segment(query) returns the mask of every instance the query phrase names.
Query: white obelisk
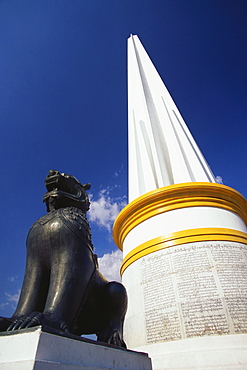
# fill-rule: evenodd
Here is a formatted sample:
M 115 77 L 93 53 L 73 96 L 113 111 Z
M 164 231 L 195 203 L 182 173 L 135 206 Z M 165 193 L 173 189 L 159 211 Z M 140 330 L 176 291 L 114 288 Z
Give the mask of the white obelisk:
M 129 203 L 118 216 L 115 222 L 113 233 L 116 244 L 123 250 L 124 258 L 121 270 L 123 282 L 128 291 L 129 303 L 125 327 L 125 339 L 129 348 L 149 353 L 152 358 L 154 370 L 173 369 L 247 369 L 247 202 L 241 194 L 229 187 L 218 184 L 171 97 L 139 40 L 137 36 L 131 36 L 128 41 L 128 91 Z

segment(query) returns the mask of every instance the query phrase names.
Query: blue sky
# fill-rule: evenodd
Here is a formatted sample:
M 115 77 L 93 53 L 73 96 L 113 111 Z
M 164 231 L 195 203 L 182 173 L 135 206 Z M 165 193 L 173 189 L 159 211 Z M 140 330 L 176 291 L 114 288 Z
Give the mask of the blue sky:
M 233 187 L 247 197 L 246 153 L 247 91 L 247 21 L 247 2 L 243 0 L 87 0 L 0 0 L 0 64 L 1 180 L 0 185 L 2 205 L 0 239 L 0 315 L 12 315 L 18 291 L 21 287 L 25 264 L 25 238 L 30 227 L 35 220 L 45 214 L 45 207 L 42 203 L 45 176 L 51 168 L 72 174 L 84 183 L 91 182 L 92 211 L 90 215 L 95 251 L 102 259 L 102 269 L 113 277 L 120 257 L 111 238 L 111 224 L 120 208 L 126 203 L 127 189 L 127 104 L 126 41 L 130 33 L 137 34 L 149 54 L 178 107 L 199 146 L 216 176 L 221 176 L 224 184 Z

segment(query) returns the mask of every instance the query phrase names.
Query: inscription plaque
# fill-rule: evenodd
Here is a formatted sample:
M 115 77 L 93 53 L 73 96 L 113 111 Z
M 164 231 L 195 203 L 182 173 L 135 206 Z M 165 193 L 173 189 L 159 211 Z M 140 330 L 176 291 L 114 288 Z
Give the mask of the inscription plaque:
M 247 246 L 239 243 L 219 242 L 215 243 L 209 242 L 193 243 L 165 249 L 146 256 L 140 260 L 142 275 L 143 291 L 145 312 L 147 343 L 160 342 L 207 335 L 216 335 L 240 333 L 247 333 Z

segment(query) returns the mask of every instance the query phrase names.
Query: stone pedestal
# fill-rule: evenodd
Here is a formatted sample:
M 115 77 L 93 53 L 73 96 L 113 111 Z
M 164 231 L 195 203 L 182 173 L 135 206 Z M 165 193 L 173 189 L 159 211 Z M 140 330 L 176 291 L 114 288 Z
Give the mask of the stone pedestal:
M 99 370 L 103 369 L 118 370 L 152 370 L 151 361 L 147 354 L 119 348 L 70 335 L 54 332 L 46 328 L 39 326 L 34 328 L 26 329 L 20 331 L 0 333 L 0 370 L 29 370 L 33 369 L 38 370 Z

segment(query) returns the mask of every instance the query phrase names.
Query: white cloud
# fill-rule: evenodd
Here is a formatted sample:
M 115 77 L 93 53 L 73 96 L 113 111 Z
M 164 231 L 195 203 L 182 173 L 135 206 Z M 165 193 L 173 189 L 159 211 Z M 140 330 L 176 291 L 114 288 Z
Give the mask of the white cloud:
M 6 303 L 1 303 L 0 306 L 1 311 L 2 310 L 7 306 L 9 305 L 9 302 L 4 302 Z
M 10 308 L 15 309 L 16 306 L 19 299 L 20 293 L 20 288 L 16 294 L 11 294 L 6 292 L 5 294 L 6 298 L 6 302 L 1 303 L 0 306 L 0 310 L 5 310 L 5 308 L 7 308 L 12 307 Z
M 108 280 L 113 281 L 121 281 L 120 273 L 120 269 L 122 261 L 122 253 L 120 250 L 116 250 L 111 253 L 104 254 L 103 257 L 99 258 L 99 269 L 100 271 Z
M 19 299 L 20 294 L 20 290 L 18 290 L 18 293 L 12 295 L 8 293 L 5 293 L 6 297 L 7 297 L 7 301 L 12 302 L 13 302 L 17 303 Z
M 11 282 L 15 282 L 18 281 L 18 276 L 12 276 L 9 278 L 7 279 Z
M 115 177 L 119 177 L 119 176 L 121 173 L 123 169 L 123 163 L 118 171 L 115 171 L 114 176 Z
M 221 176 L 216 176 L 215 181 L 216 179 L 216 183 L 223 184 L 223 180 Z
M 126 197 L 122 197 L 114 198 L 110 197 L 110 193 L 109 189 L 102 189 L 98 195 L 98 200 L 92 200 L 92 194 L 90 197 L 90 203 L 91 201 L 90 209 L 88 213 L 89 220 L 96 223 L 99 226 L 105 228 L 110 232 L 114 221 L 116 217 L 120 211 L 126 204 Z

